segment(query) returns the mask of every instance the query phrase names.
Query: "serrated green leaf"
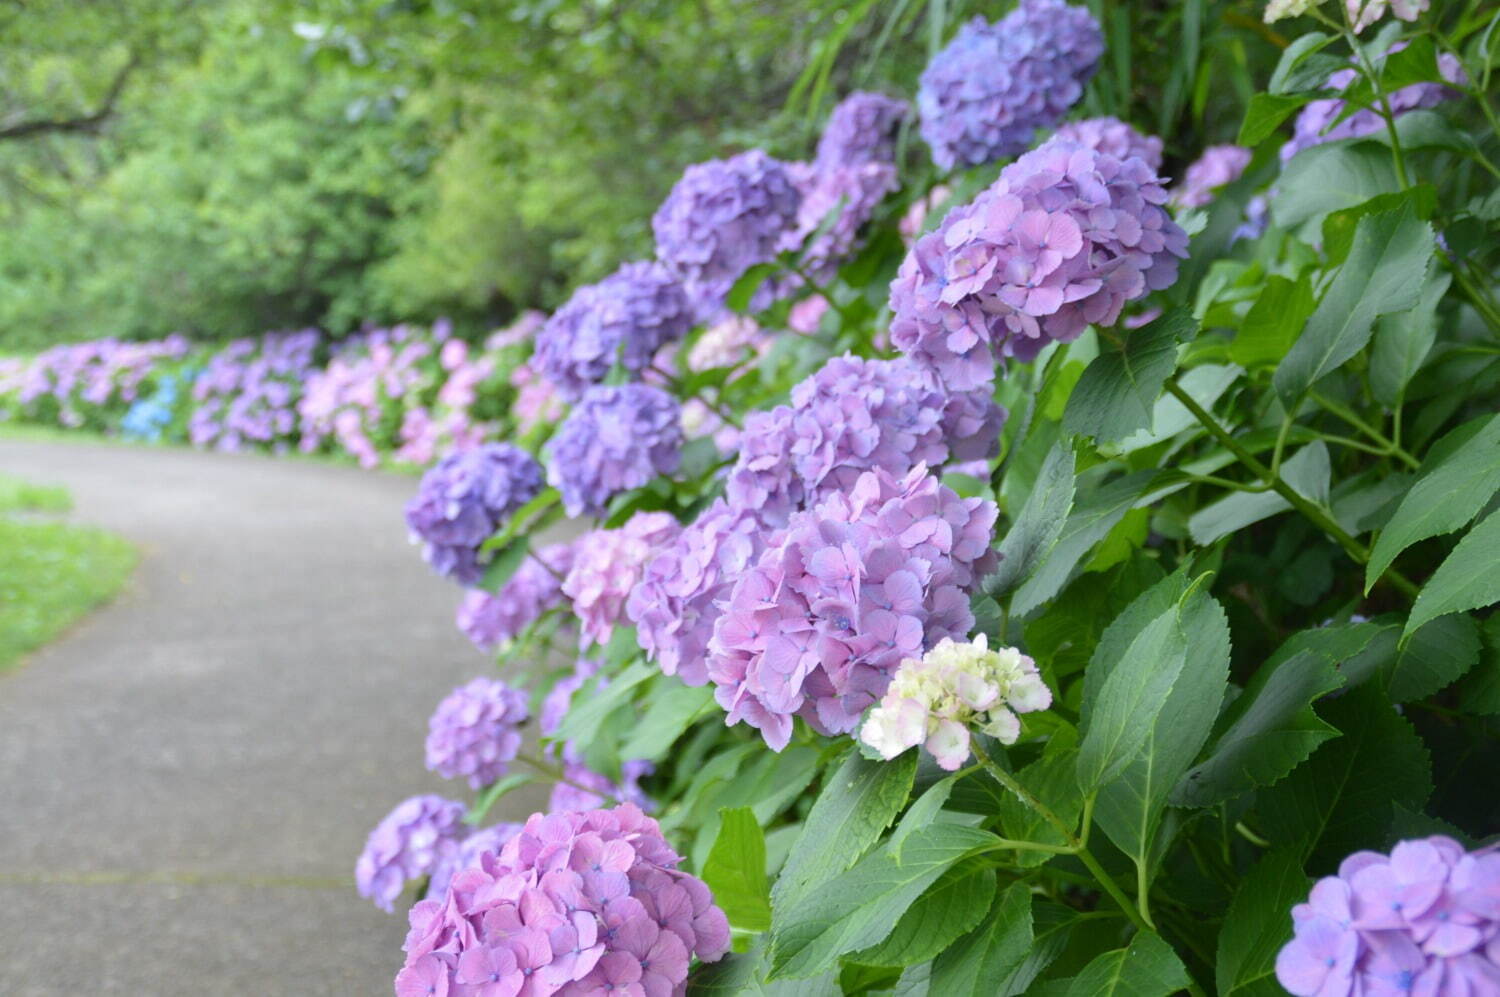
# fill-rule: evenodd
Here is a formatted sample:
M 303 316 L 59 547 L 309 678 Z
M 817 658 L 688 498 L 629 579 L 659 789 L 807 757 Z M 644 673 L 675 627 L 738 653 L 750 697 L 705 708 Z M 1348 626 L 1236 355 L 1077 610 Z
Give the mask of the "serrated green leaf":
M 1314 308 L 1314 298 L 1311 280 L 1306 276 L 1294 281 L 1278 275 L 1271 275 L 1245 317 L 1230 346 L 1230 357 L 1235 363 L 1248 367 L 1277 364 L 1296 341 Z
M 1068 997 L 1169 997 L 1187 987 L 1191 980 L 1184 965 L 1171 947 L 1156 934 L 1142 931 L 1133 938 L 1128 947 L 1103 953 L 1091 961 L 1076 977 L 1049 985 L 1048 993 L 1064 994 Z
M 1243 146 L 1254 147 L 1272 135 L 1285 120 L 1315 97 L 1311 94 L 1280 94 L 1256 93 L 1252 97 L 1243 120 L 1236 143 Z
M 1500 614 L 1489 616 L 1482 628 L 1482 650 L 1479 665 L 1460 685 L 1457 698 L 1464 706 L 1466 712 L 1483 715 L 1500 715 Z
M 654 695 L 650 697 L 649 706 L 631 735 L 621 747 L 620 752 L 622 759 L 658 761 L 665 756 L 673 744 L 696 719 L 714 708 L 712 686 L 692 687 L 673 681 L 662 681 Z
M 659 669 L 639 661 L 611 679 L 603 690 L 591 691 L 594 683 L 587 683 L 574 697 L 574 702 L 553 736 L 558 741 L 581 739 L 586 742 L 593 739 L 605 719 L 616 709 L 631 701 L 638 686 L 660 674 Z
M 900 864 L 884 849 L 873 852 L 778 916 L 773 938 L 771 979 L 812 977 L 833 966 L 842 955 L 869 947 L 883 940 L 910 905 L 950 867 L 972 854 L 991 849 L 997 839 L 987 832 L 951 823 L 938 823 L 914 832 L 904 848 Z
M 1024 883 L 1013 883 L 1002 891 L 989 916 L 967 936 L 959 940 L 935 959 L 930 980 L 930 991 L 943 997 L 994 997 L 996 982 L 1019 966 L 1033 948 L 1032 903 L 1030 891 Z
M 1072 509 L 1075 489 L 1075 458 L 1070 446 L 1059 443 L 1051 449 L 1025 502 L 999 546 L 1000 562 L 996 570 L 984 583 L 985 591 L 994 597 L 1002 597 L 1023 581 L 1048 555 L 1056 543 Z
M 1365 141 L 1324 143 L 1298 152 L 1286 166 L 1277 185 L 1278 195 L 1269 202 L 1272 218 L 1278 227 L 1291 228 L 1308 221 L 1316 221 L 1330 212 L 1355 206 L 1381 194 L 1400 190 L 1389 151 L 1375 144 Z
M 1378 316 L 1407 311 L 1418 304 L 1435 247 L 1432 225 L 1421 221 L 1409 200 L 1400 209 L 1367 215 L 1359 220 L 1349 254 L 1310 317 L 1300 337 L 1276 369 L 1272 384 L 1290 411 L 1314 384 L 1349 360 L 1368 343 Z
M 765 931 L 771 926 L 771 912 L 766 872 L 766 853 L 763 831 L 750 807 L 721 808 L 719 830 L 700 875 L 712 891 L 715 903 L 724 911 L 732 927 L 753 932 Z
M 1195 512 L 1188 520 L 1188 532 L 1196 544 L 1205 546 L 1255 523 L 1289 510 L 1292 506 L 1284 497 L 1272 491 L 1258 492 L 1235 491 Z M 1321 441 L 1315 441 L 1300 450 L 1285 461 L 1281 468 L 1282 479 L 1300 495 L 1316 503 L 1325 504 L 1330 492 L 1331 465 L 1327 446 Z
M 1478 626 L 1471 616 L 1460 614 L 1453 614 L 1434 619 L 1417 630 L 1401 648 L 1390 666 L 1382 673 L 1383 685 L 1392 702 L 1405 703 L 1422 699 L 1450 685 L 1478 663 L 1481 645 Z
M 1121 349 L 1102 352 L 1088 365 L 1068 399 L 1063 420 L 1064 431 L 1104 442 L 1118 440 L 1138 430 L 1149 430 L 1156 402 L 1165 380 L 1175 368 L 1177 344 L 1193 337 L 1198 325 L 1188 308 L 1176 308 L 1127 335 Z
M 732 953 L 713 963 L 702 964 L 690 975 L 688 993 L 692 995 L 723 995 L 729 997 L 748 995 L 755 997 L 830 997 L 840 992 L 835 969 L 806 980 L 780 980 L 767 983 L 763 977 L 768 965 L 768 941 L 764 935 L 757 937 L 749 951 L 741 954 Z
M 1407 385 L 1416 374 L 1431 351 L 1437 335 L 1436 311 L 1451 283 L 1451 273 L 1435 270 L 1429 274 L 1417 305 L 1408 311 L 1382 316 L 1377 320 L 1370 360 L 1369 377 L 1372 396 L 1387 407 L 1395 407 L 1401 400 Z
M 1401 639 L 1405 642 L 1418 628 L 1441 616 L 1490 606 L 1500 600 L 1500 510 L 1489 515 L 1466 534 L 1419 592 Z
M 1309 32 L 1298 37 L 1283 50 L 1267 86 L 1267 92 L 1280 96 L 1301 91 L 1321 89 L 1329 73 L 1324 61 L 1311 58 L 1333 42 L 1338 37 L 1315 32 Z M 1301 70 L 1310 62 L 1315 63 L 1310 73 Z
M 1337 267 L 1346 261 L 1352 248 L 1359 221 L 1369 215 L 1398 210 L 1405 204 L 1410 203 L 1418 219 L 1425 221 L 1431 219 L 1437 200 L 1437 191 L 1432 185 L 1423 183 L 1401 191 L 1379 195 L 1358 205 L 1328 214 L 1322 221 L 1323 250 L 1326 268 Z
M 1292 936 L 1292 922 L 1287 911 L 1307 896 L 1309 881 L 1302 869 L 1302 856 L 1296 849 L 1283 847 L 1267 853 L 1244 877 L 1230 905 L 1220 932 L 1215 963 L 1216 985 L 1221 997 L 1268 997 L 1283 993 L 1275 980 L 1275 960 L 1278 952 Z
M 904 814 L 885 846 L 900 862 L 904 844 L 913 832 L 932 823 L 938 816 L 953 791 L 957 778 L 956 774 L 942 778 L 927 788 Z
M 947 869 L 901 916 L 889 935 L 877 945 L 853 954 L 850 958 L 857 963 L 878 966 L 913 966 L 935 958 L 960 937 L 975 927 L 987 914 L 994 900 L 996 887 L 995 871 L 981 860 L 969 859 Z
M 535 535 L 541 523 L 547 518 L 547 514 L 560 510 L 561 494 L 556 488 L 548 487 L 518 509 L 509 519 L 504 526 L 482 544 L 480 548 L 481 554 L 506 547 L 517 535 Z
M 1500 415 L 1487 415 L 1468 422 L 1449 433 L 1433 445 L 1417 474 L 1417 478 L 1377 538 L 1365 574 L 1365 592 L 1369 591 L 1401 552 L 1421 540 L 1453 532 L 1470 522 L 1500 489 Z
M 778 918 L 794 909 L 803 896 L 851 867 L 890 825 L 906 803 L 912 789 L 917 763 L 917 752 L 907 752 L 888 762 L 869 760 L 852 751 L 827 781 L 808 815 L 803 828 L 772 890 L 772 902 Z

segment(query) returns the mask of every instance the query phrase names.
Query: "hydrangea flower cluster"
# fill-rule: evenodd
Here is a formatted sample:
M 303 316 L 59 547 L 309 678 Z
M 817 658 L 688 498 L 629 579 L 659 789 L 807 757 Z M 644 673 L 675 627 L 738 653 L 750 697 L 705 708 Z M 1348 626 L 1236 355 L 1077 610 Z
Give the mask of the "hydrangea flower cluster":
M 770 337 L 752 317 L 733 315 L 720 320 L 706 329 L 693 344 L 687 355 L 688 369 L 695 372 L 736 366 L 746 361 L 747 356 L 763 354 L 770 346 Z
M 466 591 L 456 613 L 457 626 L 480 650 L 489 651 L 516 637 L 544 613 L 564 601 L 561 581 L 573 564 L 574 549 L 572 544 L 560 543 L 534 550 L 496 594 L 475 588 Z
M 519 751 L 522 738 L 518 727 L 530 717 L 525 693 L 497 679 L 478 677 L 454 690 L 441 701 L 429 721 L 429 732 L 425 746 L 427 767 L 444 778 L 466 778 L 471 788 L 477 790 L 494 783 L 505 773 Z
M 149 396 L 137 398 L 121 421 L 121 433 L 127 439 L 159 443 L 165 430 L 174 420 L 177 406 L 182 397 L 179 377 L 171 373 L 162 373 L 155 378 L 155 389 Z
M 688 167 L 652 218 L 658 258 L 682 281 L 699 320 L 710 320 L 722 312 L 724 299 L 734 282 L 751 266 L 772 259 L 784 246 L 788 231 L 794 228 L 801 196 L 786 165 L 755 149 L 727 159 L 712 160 Z
M 1311 101 L 1301 110 L 1295 121 L 1292 138 L 1281 147 L 1280 158 L 1284 164 L 1303 150 L 1332 141 L 1362 137 L 1383 131 L 1387 127 L 1384 120 L 1373 108 L 1364 108 L 1345 117 L 1345 102 L 1339 97 Z M 1414 110 L 1431 108 L 1454 96 L 1455 91 L 1439 83 L 1423 82 L 1402 87 L 1386 95 L 1392 114 L 1397 117 Z M 1444 52 L 1438 55 L 1438 69 L 1443 78 L 1455 84 L 1464 83 L 1466 76 L 1458 59 L 1450 53 Z M 1351 68 L 1332 73 L 1325 84 L 1326 89 L 1342 91 L 1357 79 L 1357 71 Z M 1402 50 L 1404 42 L 1391 47 L 1391 53 Z
M 891 286 L 892 340 L 898 348 L 934 369 L 949 388 L 972 389 L 992 382 L 997 361 L 1008 356 L 1030 361 L 1049 341 L 1073 341 L 1089 323 L 1108 325 L 1116 322 L 1125 303 L 1171 285 L 1176 280 L 1178 259 L 1186 257 L 1188 237 L 1161 206 L 1169 199 L 1158 175 L 1140 158 L 1122 159 L 1062 140 L 1052 140 L 1003 169 L 997 182 L 969 203 L 951 210 L 939 227 L 916 241 Z
M 188 427 L 189 441 L 195 446 L 233 452 L 249 445 L 258 445 L 281 449 L 295 434 L 299 425 L 296 407 L 304 386 L 315 373 L 314 359 L 321 339 L 315 329 L 292 333 L 271 333 L 257 339 L 241 339 L 230 343 L 209 359 L 194 383 L 192 394 L 195 405 Z
M 1323 878 L 1313 887 L 1308 901 L 1291 909 L 1295 935 L 1276 957 L 1276 977 L 1283 987 L 1298 997 L 1341 997 L 1363 994 L 1481 995 L 1500 992 L 1500 855 L 1493 847 L 1470 853 L 1449 837 L 1435 836 L 1399 842 L 1388 856 L 1364 850 L 1343 860 L 1336 875 Z
M 1208 147 L 1201 156 L 1187 167 L 1182 183 L 1172 190 L 1172 204 L 1185 208 L 1203 207 L 1212 202 L 1218 189 L 1236 181 L 1242 176 L 1252 157 L 1251 150 L 1237 145 L 1225 144 Z
M 813 509 L 793 515 L 786 529 L 773 536 L 757 563 L 736 581 L 710 639 L 707 668 L 728 723 L 745 722 L 759 729 L 768 745 L 779 752 L 789 741 L 793 716 L 801 716 L 818 732 L 830 735 L 854 731 L 863 710 L 881 697 L 902 659 L 916 655 L 945 637 L 963 640 L 973 623 L 967 591 L 996 564 L 990 536 L 998 513 L 992 502 L 960 498 L 919 465 L 901 478 L 881 468 L 861 475 L 847 493 L 834 492 Z
M 424 899 L 440 900 L 445 897 L 454 875 L 469 867 L 478 865 L 481 854 L 499 852 L 505 843 L 521 832 L 522 825 L 515 823 L 502 823 L 475 831 L 459 841 L 456 848 L 442 858 L 431 873 Z
M 970 755 L 970 729 L 975 727 L 1006 745 L 1015 743 L 1021 728 L 1016 714 L 1046 709 L 1052 698 L 1032 659 L 1013 648 L 988 649 L 987 637 L 981 633 L 972 643 L 945 638 L 924 655 L 903 660 L 878 706 L 871 710 L 859 738 L 889 760 L 908 749 L 922 744 L 944 770 L 956 771 Z
M 411 797 L 397 805 L 372 831 L 356 863 L 355 875 L 358 892 L 389 913 L 407 882 L 433 874 L 443 863 L 451 861 L 467 831 L 462 822 L 465 810 L 463 803 L 432 795 Z
M 511 410 L 518 432 L 526 434 L 539 424 L 554 422 L 562 417 L 565 407 L 561 396 L 551 381 L 544 377 L 532 362 L 518 364 L 512 371 L 509 380 L 510 385 L 516 392 L 516 398 Z
M 591 531 L 575 542 L 573 563 L 562 584 L 562 591 L 570 599 L 581 628 L 581 646 L 606 645 L 611 637 L 615 623 L 623 617 L 626 600 L 656 548 L 674 542 L 681 528 L 676 519 L 666 512 L 638 512 L 618 529 Z
M 793 511 L 815 503 L 830 490 L 848 489 L 863 471 L 879 467 L 899 476 L 916 465 L 940 466 L 952 459 L 970 460 L 994 455 L 1005 414 L 985 390 L 949 393 L 931 373 L 909 359 L 869 360 L 847 356 L 835 358 L 791 390 L 792 405 L 748 417 L 740 442 L 740 455 L 729 475 L 726 494 L 737 507 L 757 511 L 766 522 L 782 524 Z
M 509 443 L 493 443 L 449 455 L 423 475 L 416 496 L 406 505 L 405 518 L 413 539 L 423 543 L 423 556 L 435 572 L 462 584 L 474 586 L 484 574 L 479 548 L 514 511 L 537 495 L 542 489 L 542 468 L 531 455 Z
M 712 963 L 729 951 L 729 924 L 704 882 L 676 868 L 681 860 L 662 837 L 658 824 L 629 803 L 610 810 L 531 816 L 520 833 L 454 877 L 444 898 L 419 902 L 410 912 L 405 965 L 396 980 L 396 994 L 464 993 L 589 994 L 596 993 L 683 994 L 691 956 Z
M 1104 116 L 1065 123 L 1057 128 L 1052 137 L 1074 143 L 1120 159 L 1125 159 L 1132 156 L 1142 159 L 1154 170 L 1159 171 L 1162 165 L 1163 143 L 1159 137 L 1143 134 L 1128 124 L 1113 116 Z
M 934 162 L 943 170 L 979 165 L 1019 154 L 1029 147 L 1037 130 L 1053 127 L 1080 97 L 1103 52 L 1103 34 L 1088 9 L 1055 0 L 1021 0 L 1018 8 L 992 25 L 979 16 L 963 26 L 949 44 L 936 54 L 920 77 L 918 97 L 921 135 L 931 149 Z
M 813 166 L 819 172 L 871 162 L 893 163 L 895 157 L 895 139 L 900 126 L 910 112 L 908 103 L 877 93 L 857 90 L 844 98 L 832 111 L 817 144 Z
M 588 389 L 547 445 L 548 482 L 560 490 L 569 517 L 603 514 L 609 499 L 618 492 L 644 485 L 659 475 L 674 473 L 679 466 L 683 441 L 679 403 L 671 396 L 658 388 L 640 383 L 615 386 L 596 386 Z
M 896 166 L 888 162 L 868 161 L 860 164 L 839 167 L 816 173 L 806 185 L 789 245 L 801 247 L 804 268 L 814 280 L 828 280 L 836 273 L 838 265 L 850 256 L 858 246 L 858 233 L 870 219 L 879 203 L 898 186 Z M 818 231 L 830 214 L 836 212 L 833 221 L 825 230 Z
M 648 366 L 661 346 L 682 339 L 694 325 L 692 306 L 681 284 L 664 265 L 654 262 L 626 263 L 601 282 L 581 287 L 547 322 L 537 337 L 536 362 L 565 398 L 576 399 L 587 388 L 602 381 L 616 362 L 635 375 Z
M 675 543 L 659 546 L 648 560 L 626 603 L 626 611 L 637 628 L 638 643 L 667 675 L 676 675 L 688 685 L 701 686 L 709 682 L 705 659 L 720 605 L 741 575 L 754 564 L 763 548 L 765 527 L 754 513 L 740 509 L 721 499 L 702 512 L 694 522 L 682 530 Z

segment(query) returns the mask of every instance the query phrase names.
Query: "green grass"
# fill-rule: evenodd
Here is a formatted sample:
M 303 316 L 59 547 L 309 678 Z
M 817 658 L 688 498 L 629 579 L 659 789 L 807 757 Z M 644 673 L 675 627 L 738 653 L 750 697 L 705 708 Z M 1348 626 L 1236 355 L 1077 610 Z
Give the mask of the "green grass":
M 72 503 L 65 489 L 31 485 L 10 477 L 0 477 L 0 673 L 15 665 L 21 657 L 59 635 L 85 613 L 109 600 L 123 586 L 136 562 L 136 550 L 124 539 L 100 529 L 51 520 L 15 518 L 4 513 L 33 513 L 66 511 Z

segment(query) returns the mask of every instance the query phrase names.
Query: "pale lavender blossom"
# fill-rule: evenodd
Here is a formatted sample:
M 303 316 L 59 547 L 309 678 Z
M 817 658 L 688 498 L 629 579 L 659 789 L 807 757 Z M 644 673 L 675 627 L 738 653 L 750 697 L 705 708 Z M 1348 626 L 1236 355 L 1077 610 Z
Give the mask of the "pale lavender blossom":
M 1211 203 L 1219 189 L 1239 179 L 1251 161 L 1252 153 L 1250 149 L 1230 144 L 1209 146 L 1199 158 L 1187 167 L 1182 183 L 1171 190 L 1172 204 L 1185 208 L 1203 207 Z
M 462 823 L 465 808 L 462 803 L 431 795 L 412 797 L 397 805 L 372 831 L 356 863 L 355 874 L 358 891 L 385 911 L 391 911 L 407 882 L 429 875 L 455 854 L 468 829 Z
M 465 778 L 472 789 L 478 790 L 495 782 L 504 775 L 519 751 L 522 739 L 519 728 L 529 717 L 526 694 L 497 679 L 479 677 L 455 689 L 441 701 L 431 718 L 425 746 L 427 767 L 444 778 Z
M 683 441 L 679 404 L 668 393 L 646 384 L 590 387 L 547 445 L 548 482 L 559 489 L 568 516 L 601 515 L 614 494 L 647 484 L 654 478 L 674 473 L 679 466 Z
M 562 591 L 570 600 L 581 629 L 581 646 L 608 644 L 615 624 L 623 618 L 627 599 L 645 567 L 657 549 L 674 542 L 681 528 L 676 519 L 666 512 L 638 512 L 619 529 L 594 530 L 575 541 L 573 563 L 562 584 Z
M 465 585 L 474 585 L 483 577 L 484 566 L 479 547 L 514 512 L 542 491 L 541 466 L 526 452 L 510 444 L 495 443 L 447 456 L 422 477 L 416 496 L 406 505 L 405 517 L 413 539 L 422 543 L 424 557 L 435 572 Z
M 907 103 L 875 92 L 856 91 L 844 98 L 832 111 L 818 142 L 813 167 L 820 172 L 873 162 L 893 163 L 895 158 L 895 138 L 900 126 L 912 109 Z
M 1159 137 L 1144 134 L 1114 116 L 1104 116 L 1065 123 L 1057 128 L 1053 136 L 1122 159 L 1134 156 L 1144 160 L 1154 171 L 1161 171 L 1163 144 Z

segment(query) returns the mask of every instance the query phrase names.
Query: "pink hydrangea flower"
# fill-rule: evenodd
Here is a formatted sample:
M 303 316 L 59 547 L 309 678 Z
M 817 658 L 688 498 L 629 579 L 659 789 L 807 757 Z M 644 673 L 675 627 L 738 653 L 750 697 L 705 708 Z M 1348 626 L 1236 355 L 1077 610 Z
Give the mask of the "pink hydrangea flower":
M 656 549 L 675 540 L 682 526 L 669 514 L 662 512 L 643 512 L 636 514 L 619 529 L 591 531 L 575 542 L 573 564 L 562 584 L 562 592 L 570 598 L 581 627 L 581 646 L 609 643 L 615 623 L 624 615 L 625 603 L 646 565 Z

